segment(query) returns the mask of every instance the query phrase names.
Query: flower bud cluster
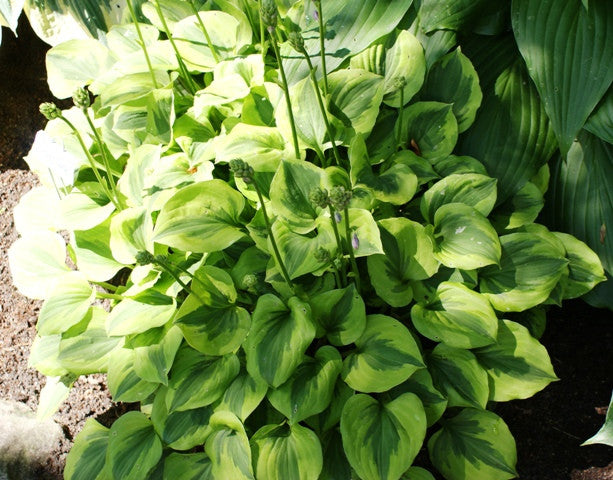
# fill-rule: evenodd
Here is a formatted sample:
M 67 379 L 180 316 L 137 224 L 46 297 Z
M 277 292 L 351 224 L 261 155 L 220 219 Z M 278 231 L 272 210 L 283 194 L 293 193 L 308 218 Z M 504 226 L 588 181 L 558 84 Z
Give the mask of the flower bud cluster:
M 329 204 L 329 198 L 328 191 L 325 189 L 315 188 L 310 192 L 309 197 L 310 202 L 316 206 L 322 208 L 326 208 Z
M 304 39 L 301 33 L 297 31 L 291 31 L 288 36 L 288 41 L 291 47 L 299 53 L 303 53 L 305 49 L 304 44 Z
M 90 105 L 90 97 L 88 92 L 84 87 L 80 87 L 75 90 L 72 97 L 74 105 L 79 108 L 83 109 L 87 109 Z
M 51 120 L 62 117 L 62 113 L 60 109 L 54 103 L 50 102 L 45 102 L 40 105 L 39 110 L 41 114 L 47 118 L 47 120 Z
M 260 12 L 262 21 L 267 28 L 269 32 L 273 32 L 276 27 L 278 18 L 278 11 L 274 0 L 262 0 Z
M 147 251 L 139 251 L 135 256 L 137 264 L 142 266 L 147 265 L 154 263 L 154 255 Z
M 346 190 L 343 186 L 334 186 L 331 191 L 329 198 L 330 204 L 337 210 L 342 211 L 348 206 L 350 201 L 352 197 L 352 193 L 350 190 Z
M 313 255 L 315 260 L 320 263 L 328 263 L 331 259 L 331 255 L 329 251 L 323 247 L 320 247 L 314 251 Z
M 251 183 L 253 180 L 254 170 L 247 163 L 240 159 L 234 159 L 229 162 L 230 169 L 236 177 L 240 177 L 245 183 Z

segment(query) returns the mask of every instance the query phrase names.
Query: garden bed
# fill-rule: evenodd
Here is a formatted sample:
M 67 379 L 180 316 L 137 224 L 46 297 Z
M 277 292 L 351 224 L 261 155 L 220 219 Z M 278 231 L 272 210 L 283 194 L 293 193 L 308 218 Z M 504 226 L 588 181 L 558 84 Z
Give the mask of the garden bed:
M 597 431 L 604 419 L 603 411 L 597 409 L 608 404 L 611 388 L 611 366 L 613 362 L 611 312 L 589 308 L 581 301 L 566 302 L 564 309 L 552 309 L 548 316 L 548 328 L 542 340 L 549 352 L 556 372 L 561 380 L 530 399 L 502 404 L 495 410 L 507 423 L 517 442 L 519 459 L 518 470 L 522 479 L 556 480 L 571 478 L 584 479 L 613 479 L 613 464 L 605 468 L 613 459 L 613 449 L 600 445 L 580 447 L 580 443 Z M 26 154 L 37 130 L 43 126 L 45 120 L 38 113 L 38 104 L 51 99 L 45 80 L 44 59 L 45 45 L 35 38 L 23 22 L 18 40 L 5 30 L 0 53 L 3 76 L 0 82 L 0 212 L 0 362 L 0 398 L 22 402 L 34 410 L 44 378 L 26 365 L 29 347 L 34 336 L 39 303 L 27 300 L 12 287 L 6 256 L 7 249 L 16 238 L 11 215 L 12 209 L 20 197 L 34 185 L 35 177 L 27 171 L 21 158 Z M 87 417 L 105 415 L 111 420 L 117 416 L 105 388 L 104 375 L 79 379 L 67 401 L 55 418 L 65 435 L 35 478 L 59 478 L 65 456 L 74 437 Z M 591 467 L 598 468 L 581 473 Z

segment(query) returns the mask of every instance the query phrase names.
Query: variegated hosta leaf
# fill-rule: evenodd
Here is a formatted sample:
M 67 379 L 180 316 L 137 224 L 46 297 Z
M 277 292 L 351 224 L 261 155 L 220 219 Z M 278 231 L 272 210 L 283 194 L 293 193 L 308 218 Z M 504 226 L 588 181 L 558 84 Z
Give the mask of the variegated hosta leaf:
M 419 349 L 409 330 L 400 322 L 384 315 L 368 315 L 366 328 L 360 338 L 355 341 L 356 350 L 344 359 L 342 378 L 351 388 L 363 392 L 383 392 L 401 383 L 411 376 L 415 371 L 424 366 Z
M 176 354 L 183 339 L 180 328 L 169 325 L 146 332 L 136 337 L 132 337 L 129 347 L 132 347 L 135 354 L 134 361 L 134 369 L 138 376 L 147 381 L 167 385 L 168 379 L 168 374 L 172 366 Z M 141 339 L 142 343 L 135 344 L 136 338 Z
M 435 480 L 434 476 L 426 470 L 420 467 L 410 467 L 400 478 L 400 480 Z
M 477 111 L 481 103 L 483 96 L 480 88 L 478 75 L 469 59 L 464 55 L 459 48 L 449 53 L 433 64 L 429 71 L 423 95 L 424 99 L 453 104 L 452 109 L 457 119 L 459 133 L 468 129 L 473 122 Z
M 391 480 L 399 478 L 410 466 L 413 460 L 421 448 L 426 432 L 426 418 L 421 401 L 415 394 L 406 393 L 391 401 L 383 403 L 365 394 L 355 395 L 348 400 L 343 410 L 341 421 L 341 431 L 344 449 L 350 464 L 360 477 L 365 480 Z
M 115 421 L 110 429 L 106 457 L 106 462 L 113 478 L 119 478 L 133 480 L 138 480 L 147 477 L 149 473 L 158 462 L 162 455 L 162 443 L 156 433 L 150 420 L 141 412 L 132 411 L 125 414 Z
M 496 401 L 505 401 L 529 398 L 557 379 L 545 347 L 532 337 L 527 329 L 521 325 L 507 320 L 502 320 L 499 325 L 496 343 L 474 350 L 474 354 L 479 362 L 486 370 L 489 376 L 490 394 L 490 399 Z
M 166 397 L 166 402 L 169 412 L 188 410 L 209 405 L 216 401 L 224 392 L 233 379 L 239 374 L 240 362 L 235 354 L 230 354 L 220 357 L 215 357 L 203 355 L 187 345 L 183 345 L 177 354 L 173 365 L 168 385 L 168 391 Z
M 497 233 L 487 219 L 473 207 L 459 203 L 449 203 L 437 209 L 434 217 L 435 257 L 444 265 L 451 268 L 457 268 L 465 270 L 470 270 L 498 263 L 501 255 L 501 248 Z
M 210 425 L 213 430 L 207 439 L 205 445 L 205 452 L 211 460 L 213 478 L 218 478 L 242 480 L 255 480 L 252 468 L 251 451 L 248 438 L 242 423 L 234 414 L 226 411 L 218 411 L 211 417 Z
M 451 347 L 444 344 L 438 344 L 427 358 L 428 369 L 431 374 L 435 387 L 448 398 L 448 407 L 471 407 L 484 410 L 489 397 L 488 376 L 485 370 L 478 362 L 474 354 L 467 350 Z
M 108 361 L 108 373 L 107 378 L 108 388 L 112 396 L 114 401 L 135 402 L 144 400 L 158 388 L 159 384 L 143 380 L 136 372 L 134 367 L 136 355 L 133 349 L 120 348 L 113 351 L 110 355 Z
M 292 425 L 285 424 L 279 425 L 265 425 L 256 432 L 251 439 L 251 444 L 253 452 L 256 478 L 270 480 L 284 480 L 288 479 L 303 480 L 317 480 L 322 469 L 323 462 L 321 445 L 316 433 L 296 423 Z
M 344 452 L 341 435 L 339 429 L 333 429 L 322 437 L 323 459 L 323 468 L 318 480 L 352 480 L 352 470 Z
M 331 290 L 312 297 L 310 303 L 314 320 L 323 331 L 330 343 L 337 346 L 348 345 L 355 342 L 362 334 L 366 325 L 366 313 L 364 301 L 357 291 L 355 285 L 351 284 L 347 288 Z
M 429 223 L 433 222 L 437 210 L 443 205 L 451 203 L 461 203 L 470 206 L 474 208 L 486 218 L 493 209 L 496 202 L 497 194 L 496 186 L 497 180 L 486 175 L 465 173 L 467 174 L 455 174 L 447 176 L 436 183 L 425 192 L 421 200 L 420 209 L 423 216 Z
M 356 236 L 358 240 L 358 247 L 353 249 L 355 257 L 360 257 L 383 253 L 380 234 L 377 224 L 369 210 L 361 208 L 349 208 L 350 234 L 351 238 L 347 239 L 346 231 L 344 227 L 345 223 L 344 212 L 341 216 L 342 222 L 339 226 L 340 239 L 348 245 L 354 246 L 353 236 Z M 330 221 L 318 222 L 319 229 L 324 229 L 333 235 L 333 230 Z
M 244 422 L 257 407 L 265 397 L 268 390 L 268 385 L 264 380 L 251 377 L 246 370 L 242 370 L 239 374 L 226 389 L 224 393 L 216 407 L 217 410 L 226 410 L 231 412 Z
M 401 97 L 404 101 L 405 106 L 419 90 L 423 84 L 426 70 L 426 62 L 424 54 L 423 47 L 417 38 L 407 30 L 401 30 L 398 34 L 394 43 L 385 53 L 385 64 L 384 68 L 385 76 L 385 90 L 384 103 L 389 106 L 397 108 L 401 106 Z M 398 86 L 399 79 L 402 83 L 403 87 L 402 96 Z
M 114 257 L 118 262 L 131 265 L 136 263 L 136 254 L 140 251 L 153 251 L 153 223 L 150 213 L 144 207 L 133 207 L 121 211 L 112 217 L 110 228 L 110 247 Z
M 106 458 L 106 454 L 109 441 L 109 429 L 103 426 L 92 418 L 88 418 L 85 423 L 82 429 L 75 438 L 74 443 L 66 459 L 66 463 L 64 471 L 64 478 L 67 480 L 76 480 L 88 478 L 94 480 L 100 480 L 105 477 L 104 469 Z
M 480 272 L 480 289 L 497 311 L 522 311 L 535 306 L 545 301 L 560 279 L 568 263 L 562 252 L 552 247 L 552 242 L 547 240 L 547 236 L 553 236 L 547 232 L 545 237 L 531 233 L 518 232 L 502 236 L 500 240 L 502 247 L 502 254 L 500 266 L 491 266 Z M 552 241 L 557 242 L 554 236 Z
M 119 303 L 111 310 L 106 323 L 108 333 L 113 336 L 117 336 L 141 333 L 153 328 L 162 326 L 168 322 L 176 312 L 176 299 L 153 291 L 154 295 L 143 296 L 139 301 L 126 298 Z
M 279 387 L 269 392 L 268 397 L 271 404 L 288 418 L 291 426 L 311 416 L 319 413 L 328 407 L 332 398 L 336 381 L 342 369 L 342 359 L 338 351 L 333 346 L 323 346 L 315 354 L 314 358 L 306 357 L 286 382 Z
M 250 375 L 263 379 L 271 386 L 276 388 L 287 380 L 302 361 L 304 353 L 315 337 L 315 326 L 311 318 L 311 309 L 309 305 L 295 297 L 290 298 L 287 305 L 277 297 L 271 294 L 266 294 L 259 298 L 252 316 L 252 327 L 244 346 L 247 358 L 247 369 Z
M 442 342 L 452 347 L 469 349 L 484 346 L 495 342 L 498 323 L 495 313 L 487 299 L 479 293 L 469 289 L 461 283 L 449 282 L 441 282 L 437 288 L 435 297 L 426 304 L 416 303 L 411 310 L 411 318 L 416 329 L 424 336 L 438 342 Z
M 413 393 L 418 396 L 423 405 L 427 420 L 428 428 L 440 419 L 447 407 L 447 399 L 434 387 L 431 375 L 427 369 L 419 369 L 408 380 L 390 390 L 390 395 L 395 398 L 405 393 Z
M 212 405 L 181 411 L 176 411 L 169 413 L 166 403 L 167 388 L 161 387 L 156 393 L 151 412 L 151 420 L 157 433 L 165 444 L 175 450 L 188 450 L 196 446 L 204 444 L 205 440 L 211 432 L 211 428 L 208 423 L 214 411 Z
M 534 222 L 538 216 L 544 205 L 543 194 L 537 185 L 529 181 L 517 192 L 496 208 L 490 218 L 493 224 L 498 231 L 507 230 L 512 230 Z
M 465 408 L 458 415 L 445 422 L 443 428 L 434 434 L 428 442 L 428 450 L 433 464 L 448 480 L 490 480 L 494 478 L 504 480 L 515 478 L 517 474 L 515 467 L 517 459 L 515 441 L 505 422 L 494 413 L 489 411 Z
M 190 185 L 179 190 L 165 203 L 157 219 L 154 234 L 154 241 L 186 251 L 199 252 L 214 252 L 226 248 L 242 238 L 244 234 L 241 228 L 239 217 L 245 206 L 244 197 L 238 192 L 221 180 L 215 179 Z
M 422 280 L 430 277 L 439 269 L 439 263 L 434 254 L 432 241 L 425 228 L 418 223 L 405 218 L 389 218 L 378 221 L 384 255 L 371 255 L 367 260 L 369 274 L 377 295 L 393 307 L 400 307 L 408 305 L 411 301 L 413 295 L 410 280 Z
M 612 396 L 607 412 L 605 422 L 599 431 L 593 436 L 582 444 L 582 446 L 586 445 L 597 444 L 603 444 L 613 446 L 613 396 Z
M 196 480 L 212 478 L 212 467 L 211 460 L 203 453 L 182 454 L 174 452 L 165 458 L 164 463 L 164 469 L 163 480 Z

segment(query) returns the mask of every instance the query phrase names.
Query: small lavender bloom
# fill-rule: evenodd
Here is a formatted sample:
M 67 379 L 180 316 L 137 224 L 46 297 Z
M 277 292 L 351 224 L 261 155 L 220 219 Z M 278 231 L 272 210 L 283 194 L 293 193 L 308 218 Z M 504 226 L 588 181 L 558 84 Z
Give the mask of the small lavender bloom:
M 319 21 L 319 12 L 318 10 L 314 10 L 313 15 L 313 16 L 315 20 L 315 21 Z
M 342 220 L 342 216 L 341 216 L 340 212 L 336 211 L 334 214 L 334 218 L 336 222 L 340 224 Z
M 359 248 L 359 239 L 356 233 L 353 233 L 351 241 L 353 249 L 356 250 Z

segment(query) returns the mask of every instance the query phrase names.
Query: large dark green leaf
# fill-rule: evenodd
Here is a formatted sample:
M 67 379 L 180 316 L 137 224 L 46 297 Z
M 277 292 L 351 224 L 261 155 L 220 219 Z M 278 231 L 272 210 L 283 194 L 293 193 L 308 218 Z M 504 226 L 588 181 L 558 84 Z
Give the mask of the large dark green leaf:
M 515 465 L 517 460 L 515 441 L 507 426 L 502 419 L 492 412 L 467 408 L 463 410 L 456 416 L 445 422 L 443 428 L 434 434 L 428 442 L 428 450 L 433 464 L 448 480 L 508 480 L 516 477 Z
M 465 52 L 473 62 L 480 78 L 484 97 L 475 121 L 471 128 L 460 137 L 459 149 L 462 154 L 472 156 L 484 163 L 490 175 L 498 179 L 498 201 L 502 202 L 522 187 L 552 155 L 556 147 L 555 137 L 548 118 L 511 38 L 505 37 L 496 40 L 478 37 L 472 40 L 465 48 Z
M 535 83 L 551 121 L 563 153 L 567 152 L 584 123 L 613 81 L 613 44 L 610 40 L 613 33 L 613 3 L 606 1 L 595 1 L 586 6 L 577 0 L 514 0 L 512 6 L 513 29 L 517 43 Z
M 584 126 L 584 128 L 609 143 L 613 144 L 613 87 L 611 87 L 603 98 L 599 106 L 597 107 Z
M 406 471 L 421 448 L 426 433 L 426 418 L 421 401 L 413 393 L 406 393 L 384 404 L 365 394 L 355 395 L 346 402 L 341 419 L 341 431 L 344 450 L 352 467 L 362 480 L 395 480 Z
M 456 30 L 463 30 L 485 14 L 491 13 L 495 8 L 496 2 L 491 2 L 487 0 L 422 0 L 419 12 L 421 19 L 421 26 L 427 33 L 437 29 Z

